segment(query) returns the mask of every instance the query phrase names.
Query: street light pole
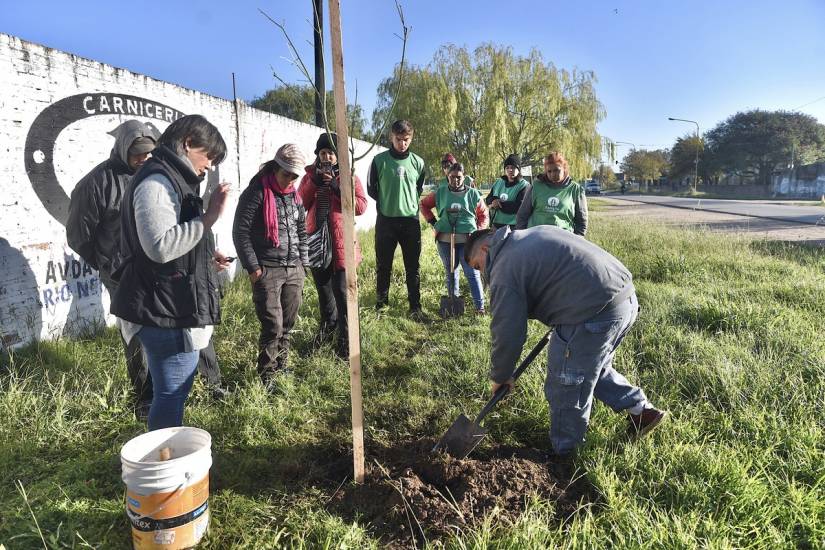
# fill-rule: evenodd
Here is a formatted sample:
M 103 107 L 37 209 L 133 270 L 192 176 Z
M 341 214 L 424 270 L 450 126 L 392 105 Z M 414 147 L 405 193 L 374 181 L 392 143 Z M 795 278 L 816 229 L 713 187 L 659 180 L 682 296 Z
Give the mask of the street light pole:
M 673 121 L 680 121 L 695 124 L 696 126 L 696 134 L 697 140 L 696 144 L 695 167 L 694 173 L 693 192 L 696 193 L 696 188 L 698 180 L 698 169 L 700 134 L 699 126 L 698 122 L 692 120 L 669 117 L 668 116 L 668 120 Z

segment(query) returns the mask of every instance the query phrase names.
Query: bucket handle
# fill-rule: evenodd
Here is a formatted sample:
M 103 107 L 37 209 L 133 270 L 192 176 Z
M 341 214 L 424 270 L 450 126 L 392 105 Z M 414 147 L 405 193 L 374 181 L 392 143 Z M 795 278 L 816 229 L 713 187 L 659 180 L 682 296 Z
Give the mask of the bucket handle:
M 156 509 L 151 512 L 142 515 L 138 514 L 134 516 L 130 513 L 129 513 L 130 519 L 136 520 L 140 520 L 145 518 L 154 516 L 157 513 L 163 510 L 171 501 L 187 484 L 191 478 L 191 472 L 185 472 L 185 481 L 180 484 Z M 130 512 L 128 505 L 128 499 L 126 502 L 127 512 Z

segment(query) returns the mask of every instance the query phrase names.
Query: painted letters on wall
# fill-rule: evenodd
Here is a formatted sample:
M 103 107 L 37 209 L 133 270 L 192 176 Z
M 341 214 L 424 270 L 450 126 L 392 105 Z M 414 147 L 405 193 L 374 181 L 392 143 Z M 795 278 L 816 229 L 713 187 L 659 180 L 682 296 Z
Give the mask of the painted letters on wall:
M 108 158 L 119 126 L 132 118 L 154 126 L 160 133 L 173 121 L 188 113 L 202 114 L 219 128 L 230 150 L 224 163 L 208 176 L 204 197 L 222 180 L 232 182 L 233 196 L 226 214 L 214 228 L 218 249 L 235 256 L 231 238 L 232 213 L 240 191 L 262 163 L 271 158 L 278 146 L 287 141 L 299 144 L 309 160 L 321 129 L 255 110 L 239 102 L 237 112 L 232 102 L 20 40 L 0 33 L 0 137 L 0 345 L 0 349 L 23 344 L 34 339 L 70 335 L 114 321 L 108 313 L 109 297 L 99 281 L 97 272 L 67 246 L 64 227 L 73 186 L 97 164 Z M 375 213 L 372 203 L 367 215 L 358 219 L 361 229 L 373 225 Z M 358 163 L 357 174 L 365 181 L 371 156 Z M 367 144 L 356 141 L 356 151 L 365 151 Z

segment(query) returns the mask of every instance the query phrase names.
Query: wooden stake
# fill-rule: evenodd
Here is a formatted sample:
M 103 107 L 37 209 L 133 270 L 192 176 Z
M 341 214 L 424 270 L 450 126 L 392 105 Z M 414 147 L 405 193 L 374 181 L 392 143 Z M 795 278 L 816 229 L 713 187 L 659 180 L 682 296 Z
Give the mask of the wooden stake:
M 330 22 L 336 122 L 336 130 L 338 138 L 337 156 L 339 164 L 344 236 L 344 246 L 347 292 L 348 331 L 353 439 L 354 478 L 357 483 L 363 483 L 364 475 L 363 403 L 362 398 L 360 340 L 360 332 L 357 277 L 355 255 L 355 231 L 354 198 L 347 118 L 340 10 L 340 0 L 329 0 L 329 16 Z

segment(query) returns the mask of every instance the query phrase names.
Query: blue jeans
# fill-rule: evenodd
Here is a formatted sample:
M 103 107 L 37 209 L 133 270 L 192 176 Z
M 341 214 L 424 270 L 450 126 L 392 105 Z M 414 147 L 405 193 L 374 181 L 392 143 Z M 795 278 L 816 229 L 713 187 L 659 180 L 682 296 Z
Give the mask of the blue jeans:
M 551 416 L 550 439 L 554 451 L 559 454 L 570 453 L 583 442 L 589 422 L 594 397 L 606 404 L 617 413 L 648 401 L 641 389 L 630 384 L 626 378 L 611 366 L 616 350 L 638 316 L 638 302 L 635 294 L 623 302 L 613 306 L 582 323 L 574 325 L 556 325 L 548 353 L 548 370 L 545 386 L 545 395 L 549 403 Z
M 148 427 L 150 431 L 163 428 L 181 426 L 183 422 L 184 403 L 192 387 L 197 367 L 199 354 L 198 350 L 185 352 L 185 338 L 182 329 L 175 329 L 144 326 L 137 335 L 143 347 L 152 379 L 154 395 L 148 417 Z
M 464 243 L 455 245 L 456 268 L 459 262 L 463 270 L 469 285 L 475 308 L 478 310 L 484 309 L 484 296 L 480 274 L 478 270 L 474 270 L 464 259 Z M 438 251 L 446 272 L 445 277 L 447 290 L 449 295 L 450 289 L 450 246 L 449 242 L 438 241 Z M 453 296 L 460 297 L 459 288 L 459 271 L 456 269 L 454 276 Z

